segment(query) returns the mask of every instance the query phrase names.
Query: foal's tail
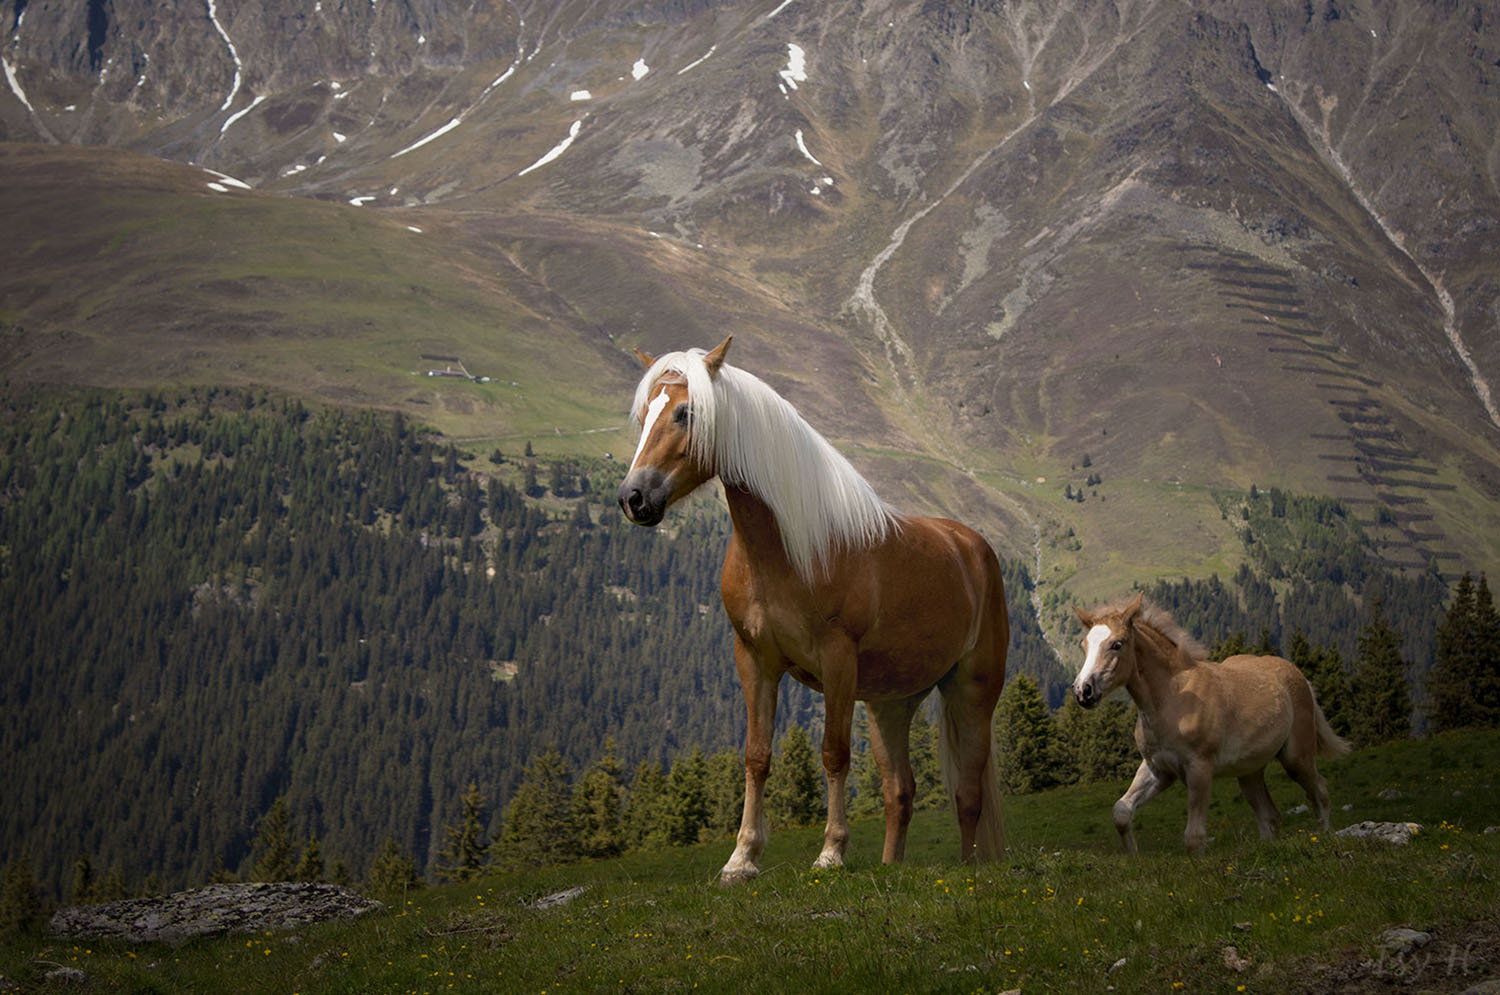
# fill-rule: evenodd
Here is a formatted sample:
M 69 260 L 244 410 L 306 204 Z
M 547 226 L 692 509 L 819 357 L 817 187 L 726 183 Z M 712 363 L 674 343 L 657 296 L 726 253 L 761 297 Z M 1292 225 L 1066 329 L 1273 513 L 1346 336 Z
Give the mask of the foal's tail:
M 1317 752 L 1319 756 L 1328 757 L 1337 757 L 1348 753 L 1351 748 L 1349 743 L 1335 733 L 1325 715 L 1314 694 L 1313 701 L 1313 708 L 1317 734 Z
M 987 728 L 983 735 L 991 740 L 981 777 L 981 809 L 975 832 L 975 856 L 980 861 L 995 861 L 1005 859 L 1006 843 L 1000 791 L 991 731 Z M 939 738 L 939 762 L 943 781 L 950 798 L 954 797 L 959 784 L 959 759 L 964 730 L 960 729 L 955 710 L 949 707 L 944 697 L 939 696 L 939 708 L 941 732 Z

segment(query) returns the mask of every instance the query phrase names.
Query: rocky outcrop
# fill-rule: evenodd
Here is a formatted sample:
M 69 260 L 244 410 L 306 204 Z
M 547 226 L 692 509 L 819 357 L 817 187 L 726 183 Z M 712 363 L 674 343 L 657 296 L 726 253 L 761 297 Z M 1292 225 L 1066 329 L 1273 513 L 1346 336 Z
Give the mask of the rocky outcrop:
M 357 917 L 382 908 L 383 904 L 336 885 L 308 883 L 237 883 L 217 884 L 160 897 L 129 899 L 99 904 L 63 907 L 50 920 L 50 931 L 63 936 L 126 940 L 132 942 L 181 942 L 200 935 L 294 929 L 322 921 Z

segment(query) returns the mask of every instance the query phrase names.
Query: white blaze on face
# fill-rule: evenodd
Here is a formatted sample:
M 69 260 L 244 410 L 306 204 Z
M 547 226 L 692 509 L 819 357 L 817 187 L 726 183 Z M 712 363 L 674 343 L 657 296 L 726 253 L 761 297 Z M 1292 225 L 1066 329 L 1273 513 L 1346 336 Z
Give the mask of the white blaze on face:
M 632 460 L 631 469 L 633 470 L 652 431 L 654 424 L 669 401 L 667 390 L 663 387 L 659 394 L 649 402 L 643 421 L 641 433 L 637 449 Z
M 1093 669 L 1097 666 L 1101 650 L 1105 642 L 1110 639 L 1111 631 L 1108 625 L 1099 624 L 1091 628 L 1086 636 L 1086 659 L 1075 682 L 1075 686 L 1082 686 L 1093 673 Z

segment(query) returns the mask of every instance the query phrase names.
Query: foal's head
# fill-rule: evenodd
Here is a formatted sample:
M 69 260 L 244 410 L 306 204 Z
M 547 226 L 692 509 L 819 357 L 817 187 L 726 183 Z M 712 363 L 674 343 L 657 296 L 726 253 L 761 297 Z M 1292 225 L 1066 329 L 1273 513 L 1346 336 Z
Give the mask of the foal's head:
M 1136 667 L 1137 642 L 1133 622 L 1142 610 L 1143 598 L 1139 592 L 1125 608 L 1105 608 L 1091 614 L 1075 606 L 1074 610 L 1086 630 L 1083 645 L 1086 654 L 1084 663 L 1072 686 L 1076 700 L 1085 708 L 1091 708 L 1129 680 Z
M 693 446 L 694 408 L 689 382 L 699 371 L 684 372 L 666 368 L 653 378 L 643 381 L 637 396 L 640 407 L 632 413 L 642 426 L 640 440 L 630 468 L 618 490 L 618 502 L 627 519 L 639 525 L 653 526 L 661 522 L 668 507 L 713 477 L 718 471 L 705 460 L 704 446 Z M 732 335 L 711 352 L 699 354 L 710 382 L 719 375 Z M 656 366 L 656 360 L 637 350 L 637 355 L 649 371 Z

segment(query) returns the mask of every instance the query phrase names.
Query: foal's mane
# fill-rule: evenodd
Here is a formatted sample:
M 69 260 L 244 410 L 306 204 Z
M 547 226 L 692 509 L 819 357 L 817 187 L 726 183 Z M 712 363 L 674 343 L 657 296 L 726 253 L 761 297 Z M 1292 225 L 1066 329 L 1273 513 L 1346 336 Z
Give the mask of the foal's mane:
M 646 407 L 653 387 L 663 376 L 676 375 L 686 379 L 693 419 L 690 438 L 691 456 L 716 470 L 723 483 L 744 488 L 761 498 L 775 515 L 789 560 L 800 576 L 809 582 L 832 550 L 866 548 L 899 527 L 899 514 L 882 500 L 842 454 L 804 420 L 794 407 L 756 376 L 725 363 L 714 376 L 708 372 L 701 349 L 663 354 L 646 372 L 636 390 L 631 412 L 637 419 Z
M 1141 608 L 1135 621 L 1148 627 L 1172 643 L 1193 660 L 1206 660 L 1209 654 L 1207 649 L 1193 636 L 1182 627 L 1169 612 L 1149 600 L 1143 599 Z M 1095 617 L 1116 616 L 1123 615 L 1134 595 L 1120 598 L 1101 607 L 1094 612 Z

